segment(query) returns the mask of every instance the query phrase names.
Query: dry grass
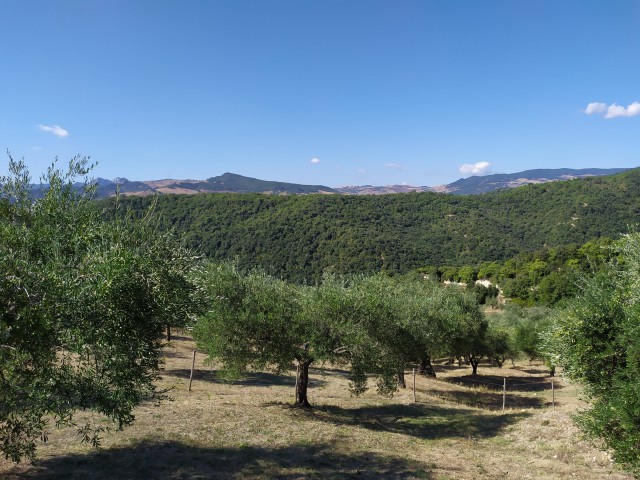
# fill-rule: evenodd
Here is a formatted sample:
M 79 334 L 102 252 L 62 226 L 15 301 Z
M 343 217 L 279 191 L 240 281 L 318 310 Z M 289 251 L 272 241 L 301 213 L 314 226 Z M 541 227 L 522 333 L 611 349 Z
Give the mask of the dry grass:
M 437 366 L 438 380 L 417 377 L 417 404 L 410 387 L 388 400 L 371 391 L 356 399 L 349 395 L 345 372 L 334 368 L 313 369 L 309 398 L 315 407 L 311 412 L 290 408 L 294 383 L 293 375 L 257 373 L 235 383 L 217 382 L 215 372 L 202 364 L 204 356 L 199 354 L 192 392 L 187 392 L 193 343 L 189 337 L 176 337 L 166 349 L 166 365 L 161 385 L 172 388 L 172 399 L 157 406 L 149 403 L 136 409 L 136 424 L 122 432 L 107 434 L 99 450 L 80 444 L 72 430 L 54 431 L 40 450 L 37 463 L 14 465 L 0 460 L 0 478 L 90 479 L 329 478 L 519 479 L 632 479 L 615 468 L 608 455 L 580 437 L 569 416 L 580 405 L 576 388 L 556 377 L 556 410 L 550 408 L 549 380 L 540 366 L 496 369 L 480 365 L 478 378 L 471 377 L 469 368 Z M 507 411 L 502 412 L 502 377 L 508 377 Z M 409 374 L 407 384 L 413 384 Z

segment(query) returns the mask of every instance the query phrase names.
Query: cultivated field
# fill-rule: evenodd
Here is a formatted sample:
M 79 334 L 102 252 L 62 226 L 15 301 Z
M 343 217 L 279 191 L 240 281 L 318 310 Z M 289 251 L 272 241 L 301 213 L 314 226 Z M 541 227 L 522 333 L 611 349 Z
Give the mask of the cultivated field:
M 122 432 L 107 434 L 99 450 L 80 444 L 72 430 L 54 431 L 40 450 L 36 465 L 15 465 L 0 459 L 0 478 L 93 479 L 323 478 L 522 479 L 632 479 L 613 465 L 608 455 L 581 437 L 569 418 L 581 405 L 576 387 L 555 377 L 555 412 L 551 407 L 550 379 L 541 366 L 524 364 L 500 369 L 480 365 L 478 378 L 471 378 L 469 367 L 437 366 L 438 380 L 417 377 L 417 403 L 413 403 L 412 376 L 407 372 L 407 388 L 388 400 L 370 391 L 358 398 L 350 396 L 344 371 L 330 367 L 313 369 L 309 394 L 314 410 L 305 411 L 288 407 L 294 396 L 294 374 L 279 376 L 261 372 L 234 383 L 219 383 L 212 369 L 203 365 L 204 355 L 198 354 L 192 392 L 188 392 L 189 372 L 194 344 L 188 336 L 176 337 L 166 348 L 166 362 L 161 385 L 172 388 L 170 401 L 138 407 L 135 424 Z M 506 412 L 501 412 L 503 377 L 507 377 Z

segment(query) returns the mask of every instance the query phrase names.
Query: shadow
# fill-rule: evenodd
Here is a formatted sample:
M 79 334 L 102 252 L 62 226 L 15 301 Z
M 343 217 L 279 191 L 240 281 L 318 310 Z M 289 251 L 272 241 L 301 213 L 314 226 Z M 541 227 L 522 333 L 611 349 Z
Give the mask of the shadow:
M 171 337 L 171 341 L 193 341 L 193 339 L 191 336 L 175 335 L 172 333 Z M 166 341 L 166 336 L 165 339 L 165 343 Z M 171 342 L 166 342 L 169 343 Z
M 425 393 L 442 399 L 451 402 L 461 404 L 468 406 L 482 408 L 490 410 L 497 411 L 502 409 L 503 396 L 502 393 L 482 391 L 477 391 L 441 390 L 439 391 L 425 391 Z M 505 398 L 505 405 L 507 409 L 516 408 L 544 408 L 546 399 L 541 397 L 531 397 L 514 394 L 507 391 Z
M 526 392 L 543 392 L 551 389 L 551 380 L 546 377 L 514 376 L 506 377 L 506 385 L 507 393 L 511 391 Z M 483 386 L 489 389 L 502 391 L 505 377 L 492 375 L 465 375 L 465 376 L 442 378 L 442 381 L 468 387 L 474 387 Z M 556 382 L 554 382 L 554 388 L 559 389 L 564 388 Z
M 155 442 L 143 441 L 132 446 L 93 451 L 88 454 L 73 454 L 40 461 L 25 469 L 19 466 L 8 472 L 4 478 L 8 480 L 31 478 L 50 480 L 61 479 L 65 480 L 80 479 L 104 480 L 111 479 L 133 480 L 152 479 L 221 479 L 244 478 L 276 478 L 286 480 L 305 478 L 366 479 L 389 478 L 407 479 L 412 478 L 434 479 L 433 464 L 425 464 L 396 456 L 384 456 L 371 452 L 351 452 L 348 445 L 330 444 L 294 445 L 270 448 L 259 447 L 215 448 L 194 447 L 174 441 Z
M 443 364 L 439 365 L 435 364 L 433 366 L 436 373 L 441 372 L 456 371 L 468 369 L 470 370 L 472 368 L 468 365 L 463 365 L 459 366 L 456 364 L 448 364 L 450 365 Z
M 312 414 L 315 419 L 329 422 L 336 425 L 366 428 L 370 430 L 396 433 L 412 436 L 420 439 L 463 438 L 484 438 L 496 436 L 506 427 L 530 415 L 522 412 L 512 413 L 512 412 L 497 416 L 484 414 L 469 409 L 457 409 L 425 405 L 417 403 L 409 405 L 395 404 L 380 406 L 362 407 L 349 409 L 331 405 L 319 406 L 308 412 L 293 412 L 294 415 Z
M 514 367 L 514 370 L 517 370 L 528 374 L 535 375 L 543 375 L 547 376 L 549 371 L 547 370 L 549 369 L 542 369 L 518 367 Z
M 199 381 L 223 383 L 230 385 L 267 387 L 270 386 L 280 386 L 295 387 L 295 376 L 291 375 L 281 375 L 265 372 L 256 372 L 248 373 L 239 379 L 231 380 L 226 380 L 218 376 L 217 371 L 208 369 L 206 370 L 194 370 L 193 381 Z M 185 379 L 189 379 L 190 375 L 190 369 L 169 369 L 162 372 L 162 376 L 171 376 Z M 315 378 L 311 375 L 309 379 L 309 388 L 326 385 L 326 381 Z
M 351 373 L 351 371 L 344 369 L 337 368 L 331 367 L 333 368 L 321 367 L 310 368 L 311 373 L 323 376 L 333 376 L 348 377 Z

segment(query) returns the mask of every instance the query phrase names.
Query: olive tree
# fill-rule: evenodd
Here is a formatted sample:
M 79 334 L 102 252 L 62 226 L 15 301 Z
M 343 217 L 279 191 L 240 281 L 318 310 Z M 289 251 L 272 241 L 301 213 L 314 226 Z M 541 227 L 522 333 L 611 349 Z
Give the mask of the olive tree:
M 591 407 L 580 415 L 580 422 L 586 430 L 603 438 L 608 446 L 614 450 L 615 457 L 632 468 L 636 475 L 640 475 L 640 349 L 638 341 L 640 330 L 640 233 L 634 233 L 625 236 L 617 246 L 621 262 L 601 271 L 582 285 L 580 294 L 560 313 L 542 341 L 548 356 L 564 366 L 567 375 L 583 384 Z
M 386 316 L 391 313 L 387 297 L 380 298 L 377 280 L 359 276 L 347 278 L 325 275 L 321 284 L 306 287 L 293 285 L 257 271 L 246 273 L 239 271 L 234 264 L 211 265 L 206 276 L 211 305 L 207 313 L 201 316 L 194 329 L 194 335 L 199 347 L 208 353 L 210 361 L 220 361 L 222 376 L 236 377 L 248 370 L 269 369 L 280 373 L 296 365 L 296 387 L 295 406 L 310 407 L 308 398 L 309 368 L 314 363 L 330 362 L 349 366 L 352 393 L 359 394 L 366 390 L 368 375 L 376 375 L 378 392 L 389 395 L 397 388 L 396 377 L 401 360 L 394 349 L 379 341 Z
M 9 157 L 9 174 L 0 180 L 0 449 L 6 457 L 15 461 L 34 456 L 38 440 L 47 438 L 50 423 L 77 426 L 82 440 L 98 445 L 106 424 L 100 419 L 106 417 L 120 429 L 134 420 L 133 409 L 141 401 L 157 394 L 154 384 L 159 369 L 162 328 L 175 318 L 192 316 L 201 296 L 193 275 L 197 268 L 197 259 L 188 251 L 178 246 L 170 235 L 157 233 L 151 215 L 139 220 L 128 216 L 107 220 L 92 199 L 93 188 L 86 176 L 92 167 L 86 158 L 74 157 L 65 172 L 52 165 L 43 178 L 44 185 L 38 198 L 32 198 L 33 189 L 25 163 Z M 76 410 L 91 410 L 100 414 L 93 423 L 75 422 Z M 85 179 L 79 186 L 75 181 L 79 176 Z
M 479 363 L 487 353 L 486 334 L 489 325 L 474 296 L 470 293 L 458 291 L 447 296 L 443 306 L 447 316 L 449 328 L 444 345 L 450 356 L 465 357 L 472 366 L 472 374 L 476 376 Z

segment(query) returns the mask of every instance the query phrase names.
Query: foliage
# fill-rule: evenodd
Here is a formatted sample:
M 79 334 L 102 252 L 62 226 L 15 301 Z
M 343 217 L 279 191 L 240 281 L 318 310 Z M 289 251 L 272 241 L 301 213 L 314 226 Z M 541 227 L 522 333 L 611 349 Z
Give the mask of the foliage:
M 573 285 L 564 278 L 548 280 L 548 294 L 539 289 L 541 298 L 529 298 L 531 282 L 540 282 L 560 264 L 568 274 L 572 269 L 558 259 L 565 253 L 551 251 L 563 245 L 573 244 L 577 250 L 586 243 L 602 237 L 615 237 L 638 219 L 637 200 L 640 195 L 640 170 L 634 170 L 619 175 L 527 186 L 507 191 L 470 196 L 422 193 L 369 196 L 322 195 L 282 196 L 239 194 L 163 195 L 157 201 L 164 228 L 184 232 L 189 245 L 217 261 L 236 258 L 243 269 L 260 268 L 270 274 L 298 283 L 314 284 L 320 280 L 325 271 L 342 274 L 386 272 L 392 274 L 405 273 L 425 265 L 452 266 L 457 270 L 468 265 L 496 276 L 494 262 L 504 262 L 522 253 L 546 251 L 549 258 L 529 259 L 530 267 L 503 264 L 504 270 L 497 274 L 504 279 L 526 274 L 513 289 L 528 294 L 523 303 L 541 302 L 552 303 L 565 294 L 557 289 Z M 137 197 L 126 199 L 126 205 L 143 213 L 153 199 Z M 582 269 L 583 258 L 593 258 L 586 252 L 580 254 L 578 267 Z M 467 270 L 463 276 L 465 283 L 474 273 Z
M 193 332 L 199 346 L 209 354 L 209 359 L 222 362 L 222 375 L 237 376 L 250 369 L 268 369 L 282 371 L 296 365 L 299 386 L 308 384 L 308 368 L 311 363 L 328 361 L 350 366 L 351 391 L 357 395 L 366 390 L 368 376 L 373 375 L 377 380 L 377 391 L 390 396 L 398 387 L 399 377 L 407 363 L 419 364 L 432 356 L 449 352 L 447 341 L 453 337 L 463 344 L 474 335 L 482 316 L 473 297 L 457 289 L 447 289 L 419 278 L 397 278 L 384 275 L 342 277 L 326 273 L 322 282 L 314 286 L 299 286 L 270 276 L 260 271 L 244 273 L 231 263 L 210 266 L 207 275 L 209 295 L 213 300 L 210 310 L 201 317 Z M 296 394 L 296 404 L 308 406 L 305 387 Z
M 196 260 L 189 251 L 175 244 L 170 235 L 158 233 L 149 214 L 140 220 L 125 216 L 105 223 L 92 198 L 93 187 L 86 180 L 81 191 L 73 186 L 75 177 L 86 177 L 92 167 L 85 158 L 74 157 L 65 173 L 52 165 L 43 179 L 48 185 L 42 196 L 34 201 L 29 197 L 30 179 L 24 163 L 9 158 L 10 175 L 0 180 L 0 449 L 6 457 L 15 461 L 34 456 L 38 439 L 46 440 L 50 418 L 59 425 L 74 424 L 74 412 L 79 409 L 92 410 L 113 421 L 119 429 L 135 420 L 131 410 L 143 399 L 155 394 L 154 382 L 160 362 L 160 331 L 165 323 L 184 322 L 193 311 L 197 288 L 191 277 L 196 268 Z M 97 444 L 106 424 L 97 418 L 95 424 L 77 425 L 82 440 Z
M 500 286 L 505 296 L 515 303 L 522 306 L 545 305 L 552 306 L 561 304 L 565 300 L 578 294 L 578 284 L 580 277 L 592 274 L 605 267 L 616 255 L 611 247 L 613 239 L 606 237 L 590 241 L 580 245 L 574 244 L 560 245 L 556 247 L 547 247 L 531 252 L 521 253 L 504 261 L 484 262 L 474 267 L 436 266 L 422 267 L 418 269 L 436 279 L 463 282 L 470 278 L 488 280 Z M 488 287 L 490 291 L 484 292 L 481 284 L 469 283 L 469 287 L 474 289 L 482 304 L 497 294 L 495 284 Z
M 591 406 L 579 419 L 586 430 L 603 438 L 614 451 L 617 459 L 628 464 L 640 475 L 640 350 L 638 342 L 640 331 L 640 305 L 637 287 L 640 283 L 640 234 L 634 233 L 625 236 L 616 247 L 622 261 L 617 265 L 611 265 L 583 285 L 580 296 L 558 315 L 557 321 L 545 338 L 546 347 L 565 368 L 568 375 L 584 384 Z

